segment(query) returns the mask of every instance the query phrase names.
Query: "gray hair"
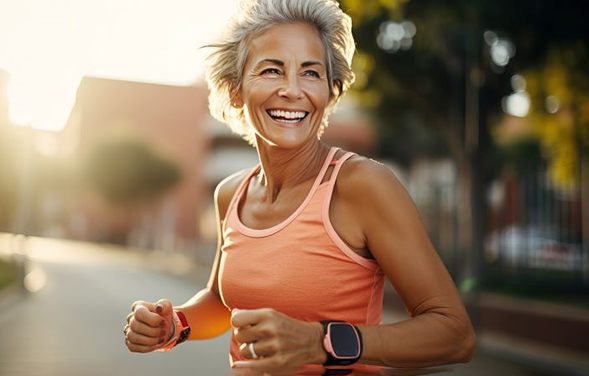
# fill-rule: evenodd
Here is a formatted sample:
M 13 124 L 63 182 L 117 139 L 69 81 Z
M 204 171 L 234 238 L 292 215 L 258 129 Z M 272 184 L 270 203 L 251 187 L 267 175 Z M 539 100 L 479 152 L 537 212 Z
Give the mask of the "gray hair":
M 211 114 L 217 119 L 228 124 L 234 132 L 240 135 L 251 144 L 255 144 L 254 131 L 246 124 L 243 108 L 237 108 L 232 105 L 232 97 L 240 89 L 244 67 L 248 53 L 248 42 L 258 34 L 275 25 L 288 23 L 303 22 L 314 26 L 318 31 L 326 53 L 326 67 L 330 96 L 335 104 L 353 82 L 355 77 L 351 67 L 355 46 L 351 30 L 351 18 L 341 10 L 336 0 L 241 0 L 239 10 L 230 22 L 223 41 L 205 46 L 215 49 L 207 58 L 208 65 L 206 77 L 210 92 L 209 97 L 209 106 Z M 333 107 L 327 108 L 319 133 L 319 137 L 327 125 L 327 118 Z

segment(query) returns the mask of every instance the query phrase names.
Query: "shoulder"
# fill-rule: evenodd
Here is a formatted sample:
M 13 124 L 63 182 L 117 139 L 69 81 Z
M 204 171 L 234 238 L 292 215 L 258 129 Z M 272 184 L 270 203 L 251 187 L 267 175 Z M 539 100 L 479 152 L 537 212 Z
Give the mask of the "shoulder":
M 240 185 L 247 175 L 252 169 L 244 169 L 233 174 L 227 177 L 217 184 L 214 193 L 214 200 L 219 216 L 219 218 L 223 219 L 227 211 L 232 198 Z
M 406 197 L 407 193 L 403 185 L 396 176 L 391 169 L 382 163 L 362 156 L 354 156 L 347 160 L 342 166 L 336 182 L 336 186 L 340 195 L 347 197 L 357 202 L 367 203 L 374 202 L 378 205 L 378 200 L 383 198 L 390 199 Z

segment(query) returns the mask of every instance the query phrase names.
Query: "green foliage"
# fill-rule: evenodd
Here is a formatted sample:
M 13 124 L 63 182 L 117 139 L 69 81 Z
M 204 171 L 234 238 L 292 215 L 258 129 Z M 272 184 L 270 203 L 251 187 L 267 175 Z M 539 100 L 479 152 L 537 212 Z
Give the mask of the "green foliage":
M 90 153 L 84 164 L 82 173 L 84 180 L 110 202 L 117 205 L 133 204 L 153 199 L 167 190 L 177 183 L 181 177 L 180 169 L 172 162 L 158 155 L 144 142 L 128 139 L 119 139 L 99 143 Z
M 582 148 L 589 150 L 589 74 L 586 69 L 589 64 L 589 58 L 587 50 L 583 45 L 577 46 L 560 46 L 549 51 L 543 64 L 528 70 L 524 73 L 527 83 L 527 89 L 530 93 L 532 103 L 530 116 L 534 131 L 539 139 L 549 160 L 549 172 L 552 179 L 559 186 L 565 189 L 578 183 Z M 551 109 L 546 107 L 547 98 L 551 98 L 558 103 Z
M 340 1 L 345 11 L 355 20 L 359 22 L 376 17 L 380 12 L 385 11 L 396 13 L 400 11 L 402 6 L 409 0 L 368 0 L 370 1 L 362 0 L 344 0 Z
M 0 290 L 10 285 L 15 282 L 18 276 L 18 267 L 14 262 L 10 262 L 0 259 Z
M 534 137 L 521 137 L 503 146 L 502 149 L 503 155 L 509 164 L 513 165 L 518 173 L 522 174 L 534 168 L 542 159 L 541 146 L 539 140 Z

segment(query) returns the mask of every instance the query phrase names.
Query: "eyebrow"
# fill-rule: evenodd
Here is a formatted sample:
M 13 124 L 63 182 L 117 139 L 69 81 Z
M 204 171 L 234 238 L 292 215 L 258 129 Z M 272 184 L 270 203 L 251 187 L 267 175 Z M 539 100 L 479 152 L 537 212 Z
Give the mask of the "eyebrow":
M 278 59 L 268 58 L 267 58 L 260 61 L 255 65 L 255 69 L 257 69 L 262 65 L 266 63 L 269 63 L 277 65 L 282 67 L 286 64 L 284 62 Z M 301 67 L 307 67 L 317 65 L 324 66 L 322 65 L 324 64 L 319 61 L 306 61 L 301 64 Z

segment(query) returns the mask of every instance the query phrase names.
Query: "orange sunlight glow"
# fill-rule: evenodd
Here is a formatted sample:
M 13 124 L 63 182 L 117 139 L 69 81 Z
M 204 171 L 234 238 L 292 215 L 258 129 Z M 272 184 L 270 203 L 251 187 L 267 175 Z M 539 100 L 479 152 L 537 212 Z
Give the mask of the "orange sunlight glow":
M 60 131 L 64 126 L 75 99 L 76 89 L 84 75 L 174 85 L 189 85 L 201 80 L 205 53 L 199 47 L 213 40 L 220 32 L 235 9 L 235 0 L 215 0 L 213 7 L 207 0 L 171 0 L 164 2 L 157 0 L 134 1 L 130 0 L 58 0 L 49 2 L 42 0 L 26 0 L 12 1 L 0 0 L 0 69 L 10 74 L 7 91 L 10 117 L 15 124 L 31 126 L 38 129 Z

